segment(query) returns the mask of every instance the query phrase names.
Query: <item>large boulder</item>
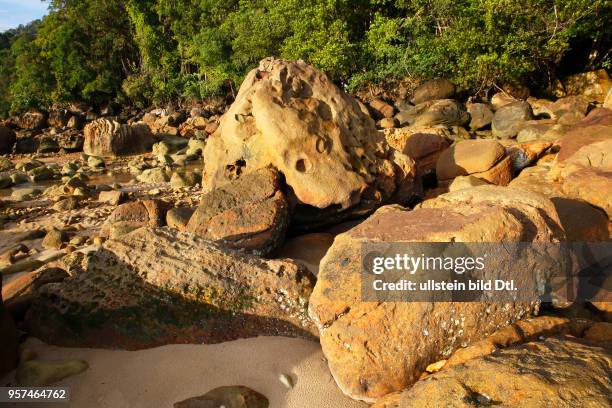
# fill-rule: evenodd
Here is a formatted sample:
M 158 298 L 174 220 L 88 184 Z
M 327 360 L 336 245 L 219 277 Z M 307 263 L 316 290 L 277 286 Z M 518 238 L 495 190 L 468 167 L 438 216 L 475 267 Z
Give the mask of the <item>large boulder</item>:
M 506 139 L 516 137 L 519 132 L 525 124 L 525 123 L 533 118 L 531 107 L 527 102 L 522 101 L 518 101 L 506 105 L 500 108 L 496 111 L 491 124 L 493 136 L 502 139 Z
M 443 78 L 431 80 L 424 83 L 417 87 L 414 92 L 411 101 L 415 105 L 432 100 L 449 99 L 454 96 L 456 89 L 455 85 L 448 80 Z
M 10 154 L 16 141 L 16 135 L 14 131 L 6 126 L 0 125 L 0 154 Z
M 506 154 L 506 149 L 499 143 L 493 140 L 481 139 L 460 141 L 442 153 L 437 161 L 436 170 L 437 178 L 442 181 L 452 179 L 458 176 L 472 175 L 488 181 L 494 184 L 505 185 L 510 181 L 512 175 L 511 160 Z
M 537 311 L 537 302 L 510 302 L 505 304 L 482 302 L 363 302 L 361 295 L 362 246 L 367 243 L 436 242 L 555 242 L 565 238 L 553 205 L 545 196 L 521 190 L 494 186 L 482 186 L 457 191 L 423 202 L 421 206 L 411 211 L 393 206 L 384 207 L 358 226 L 336 237 L 333 244 L 321 262 L 316 286 L 310 300 L 309 312 L 320 331 L 320 341 L 334 378 L 344 393 L 354 398 L 371 402 L 391 392 L 401 390 L 414 383 L 429 364 L 448 357 L 456 349 L 480 339 L 513 322 Z M 526 253 L 516 259 L 528 263 L 513 278 L 524 283 L 539 279 L 532 271 L 537 263 L 544 264 L 537 254 Z M 510 267 L 507 263 L 499 266 L 498 274 L 505 275 Z
M 41 288 L 26 317 L 26 325 L 34 335 L 50 343 L 70 346 L 115 347 L 130 349 L 146 348 L 171 343 L 213 343 L 260 335 L 301 336 L 312 338 L 316 331 L 307 315 L 307 304 L 314 281 L 312 274 L 296 263 L 286 260 L 266 260 L 227 249 L 190 233 L 182 233 L 173 229 L 145 227 L 117 239 L 107 241 L 102 247 L 85 255 L 76 253 L 65 260 L 72 274 L 61 283 L 48 284 Z
M 311 214 L 326 210 L 325 217 L 362 206 L 373 208 L 392 199 L 400 191 L 410 187 L 414 178 L 414 163 L 404 155 L 388 147 L 365 108 L 354 99 L 339 89 L 326 75 L 300 60 L 295 62 L 273 59 L 263 59 L 258 68 L 251 71 L 243 81 L 235 101 L 221 119 L 218 130 L 208 138 L 204 152 L 205 159 L 203 185 L 206 192 L 241 175 L 269 166 L 276 168 L 285 177 L 290 203 L 311 210 Z M 307 222 L 312 222 L 316 216 L 310 215 Z
M 84 131 L 85 140 L 84 141 L 83 151 L 88 155 L 101 156 L 115 156 L 131 154 L 142 153 L 149 150 L 154 143 L 154 139 L 148 126 L 142 123 L 130 125 L 120 123 L 107 119 L 98 119 L 86 125 Z
M 203 196 L 197 209 L 191 218 L 187 226 L 187 230 L 207 239 L 221 243 L 233 249 L 243 249 L 258 255 L 266 255 L 276 249 L 282 244 L 289 221 L 289 209 L 285 196 L 281 190 L 281 184 L 279 174 L 271 169 L 266 168 L 245 175 L 240 178 L 213 190 Z
M 378 401 L 372 408 L 420 408 L 492 406 L 525 408 L 546 407 L 600 407 L 609 406 L 612 387 L 610 372 L 612 353 L 609 345 L 588 343 L 570 338 L 550 338 L 540 342 L 533 342 L 499 351 L 494 354 L 474 359 L 435 374 L 417 383 L 411 388 L 401 393 L 392 394 Z
M 16 329 L 12 319 L 4 305 L 1 292 L 0 293 L 0 376 L 1 376 L 12 370 L 17 365 L 18 347 L 18 338 Z M 2 276 L 0 273 L 0 291 L 2 288 Z

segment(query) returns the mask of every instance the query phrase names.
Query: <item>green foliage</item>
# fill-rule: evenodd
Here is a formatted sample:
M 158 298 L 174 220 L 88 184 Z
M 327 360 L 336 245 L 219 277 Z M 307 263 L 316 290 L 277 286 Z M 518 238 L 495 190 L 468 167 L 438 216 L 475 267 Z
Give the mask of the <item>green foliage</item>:
M 355 87 L 367 82 L 412 77 L 418 78 L 449 77 L 463 89 L 474 93 L 507 83 L 525 83 L 544 85 L 559 73 L 612 66 L 612 33 L 608 26 L 612 18 L 612 2 L 606 0 L 310 0 L 154 0 L 50 0 L 50 14 L 40 22 L 0 34 L 0 115 L 55 103 L 78 101 L 99 105 L 113 101 L 144 107 L 148 105 L 202 98 L 222 92 L 234 92 L 244 76 L 262 58 L 270 56 L 304 60 L 324 70 L 339 83 Z

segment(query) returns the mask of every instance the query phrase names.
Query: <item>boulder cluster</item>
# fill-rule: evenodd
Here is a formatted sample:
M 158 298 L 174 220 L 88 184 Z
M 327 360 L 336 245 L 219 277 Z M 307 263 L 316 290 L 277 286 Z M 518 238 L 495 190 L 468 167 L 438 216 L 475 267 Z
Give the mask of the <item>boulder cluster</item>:
M 609 242 L 612 235 L 612 82 L 604 71 L 566 79 L 555 101 L 530 96 L 526 88 L 509 87 L 487 99 L 463 101 L 457 87 L 445 79 L 428 80 L 401 98 L 382 95 L 356 98 L 343 91 L 322 72 L 304 62 L 266 58 L 246 76 L 232 104 L 213 103 L 190 110 L 155 109 L 127 117 L 69 109 L 27 113 L 0 126 L 0 188 L 13 188 L 0 201 L 7 243 L 0 246 L 0 270 L 5 277 L 0 300 L 0 373 L 18 364 L 16 324 L 25 332 L 57 345 L 138 349 L 173 343 L 212 343 L 260 335 L 296 336 L 319 340 L 335 382 L 346 395 L 379 408 L 463 406 L 608 406 L 612 389 L 612 302 L 604 275 L 601 292 L 590 302 L 555 301 L 471 302 L 365 302 L 361 295 L 362 248 L 369 243 L 522 243 Z M 548 278 L 557 260 L 534 245 L 517 255 L 514 280 L 534 289 Z M 212 403 L 236 395 L 266 399 L 250 389 L 228 387 L 197 398 Z M 37 361 L 21 359 L 22 373 L 37 372 Z M 498 276 L 508 275 L 510 266 L 503 263 L 495 266 Z M 87 368 L 83 362 L 69 362 L 75 373 Z M 60 151 L 72 158 L 59 164 L 53 161 Z M 176 406 L 192 406 L 189 399 Z

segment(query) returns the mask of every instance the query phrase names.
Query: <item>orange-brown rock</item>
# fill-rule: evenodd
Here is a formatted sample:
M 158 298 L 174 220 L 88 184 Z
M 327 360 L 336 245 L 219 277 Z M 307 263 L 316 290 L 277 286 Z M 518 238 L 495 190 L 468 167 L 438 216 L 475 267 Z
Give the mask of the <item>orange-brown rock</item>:
M 113 229 L 120 229 L 122 233 L 131 231 L 131 230 L 145 226 L 161 226 L 165 225 L 166 212 L 170 209 L 170 205 L 162 200 L 141 200 L 129 202 L 119 205 L 108 217 L 105 224 L 102 229 L 101 236 L 111 236 L 122 235 L 113 233 Z
M 265 260 L 228 249 L 189 233 L 182 233 L 170 228 L 155 228 L 145 227 L 116 239 L 107 241 L 97 250 L 84 254 L 75 253 L 68 256 L 66 262 L 74 273 L 62 282 L 49 284 L 41 288 L 26 317 L 26 324 L 31 333 L 49 343 L 70 346 L 115 347 L 130 349 L 146 348 L 169 343 L 212 343 L 259 335 L 303 336 L 311 338 L 316 331 L 307 315 L 307 305 L 314 281 L 312 274 L 297 264 L 288 260 Z
M 424 83 L 417 87 L 413 93 L 411 101 L 414 105 L 433 100 L 448 99 L 453 97 L 456 91 L 455 85 L 448 80 L 443 78 L 431 80 Z
M 99 119 L 85 125 L 84 136 L 85 136 L 83 150 L 86 154 L 103 157 L 124 155 L 145 152 L 150 149 L 154 142 L 152 134 L 148 126 L 143 123 L 131 125 L 121 124 L 117 122 L 106 119 Z
M 515 242 L 556 242 L 564 237 L 553 204 L 541 195 L 522 190 L 492 186 L 482 186 L 446 194 L 424 202 L 414 210 L 410 211 L 393 206 L 384 207 L 356 227 L 336 237 L 332 246 L 321 262 L 317 283 L 310 299 L 309 312 L 319 328 L 321 344 L 334 378 L 345 394 L 357 399 L 373 401 L 388 393 L 402 389 L 415 382 L 428 364 L 447 357 L 460 346 L 477 341 L 503 327 L 538 310 L 536 303 L 510 303 L 506 305 L 481 303 L 419 302 L 361 302 L 361 253 L 363 244 L 369 242 Z M 525 254 L 519 262 L 540 262 L 536 255 Z M 515 278 L 525 283 L 535 278 L 531 272 L 525 272 L 525 276 Z M 525 266 L 525 270 L 533 271 L 533 267 Z
M 221 119 L 218 130 L 209 137 L 204 150 L 205 164 L 203 183 L 205 191 L 209 191 L 240 175 L 270 166 L 276 168 L 284 177 L 289 190 L 288 197 L 290 203 L 306 207 L 312 211 L 327 210 L 325 217 L 342 212 L 361 204 L 372 209 L 389 200 L 403 188 L 414 181 L 415 166 L 406 156 L 389 148 L 377 130 L 374 121 L 356 100 L 339 89 L 326 75 L 303 62 L 272 59 L 263 59 L 258 68 L 251 71 L 243 82 L 235 101 Z
M 289 221 L 289 210 L 287 201 L 284 194 L 281 190 L 281 182 L 277 172 L 267 167 L 244 175 L 205 194 L 202 198 L 200 204 L 187 225 L 187 230 L 207 239 L 215 241 L 234 249 L 241 249 L 260 255 L 266 255 L 278 248 L 282 244 Z
M 504 170 L 510 171 L 503 179 L 508 181 L 511 177 L 511 173 L 509 163 L 502 163 L 506 157 L 506 152 L 503 146 L 494 140 L 477 139 L 460 141 L 442 153 L 439 158 L 436 167 L 436 173 L 439 180 L 448 180 L 458 176 L 463 176 L 473 174 L 478 177 L 477 173 L 485 174 L 499 163 L 501 167 L 494 171 L 501 170 L 502 174 Z M 486 180 L 494 178 L 491 177 Z
M 528 408 L 545 407 L 601 407 L 610 405 L 612 351 L 609 345 L 596 345 L 567 338 L 551 338 L 541 342 L 534 342 L 515 347 L 508 348 L 487 356 L 474 359 L 434 374 L 417 383 L 411 388 L 399 393 L 395 393 L 379 400 L 372 408 L 424 408 L 490 406 Z
M 612 87 L 612 81 L 605 69 L 586 72 L 573 75 L 568 77 L 559 84 L 555 90 L 556 96 L 561 97 L 569 95 L 581 95 L 590 102 L 604 103 L 607 93 Z
M 385 138 L 388 144 L 396 150 L 405 154 L 415 161 L 419 170 L 424 171 L 434 169 L 440 155 L 449 145 L 447 138 L 449 132 L 445 129 L 424 127 L 406 127 L 402 128 L 385 131 Z

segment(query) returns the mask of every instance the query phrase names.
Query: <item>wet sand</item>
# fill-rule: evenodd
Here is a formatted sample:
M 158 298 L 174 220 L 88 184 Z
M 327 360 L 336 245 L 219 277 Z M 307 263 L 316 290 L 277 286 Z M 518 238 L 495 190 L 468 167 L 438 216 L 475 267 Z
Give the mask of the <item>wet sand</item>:
M 55 347 L 47 345 L 35 339 L 29 339 L 26 343 L 27 347 L 36 351 L 40 359 L 55 359 L 76 358 L 88 361 L 90 368 L 83 373 L 56 383 L 71 388 L 71 403 L 60 407 L 83 408 L 143 408 L 172 407 L 174 403 L 195 396 L 201 395 L 214 388 L 227 385 L 245 385 L 263 394 L 269 399 L 271 408 L 366 408 L 367 404 L 351 400 L 343 395 L 336 385 L 330 373 L 319 344 L 307 340 L 278 337 L 260 337 L 210 345 L 169 345 L 147 350 L 131 351 Z M 294 388 L 289 389 L 278 380 L 281 374 L 288 374 L 293 380 Z M 2 386 L 13 381 L 13 373 L 1 380 Z

